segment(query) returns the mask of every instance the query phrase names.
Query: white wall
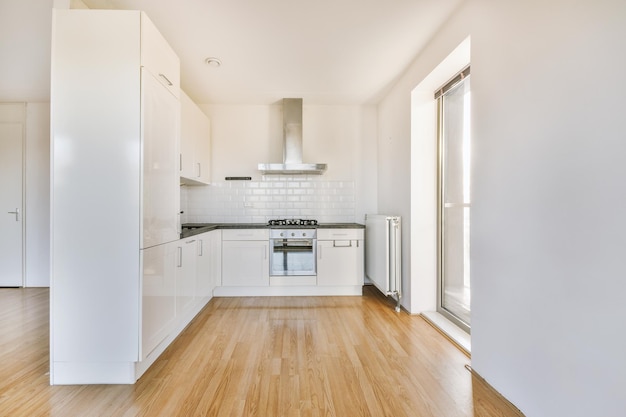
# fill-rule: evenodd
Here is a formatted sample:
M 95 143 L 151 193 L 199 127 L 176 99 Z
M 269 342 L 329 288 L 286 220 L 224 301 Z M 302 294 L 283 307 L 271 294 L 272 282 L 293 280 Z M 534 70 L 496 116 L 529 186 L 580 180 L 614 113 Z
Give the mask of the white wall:
M 379 114 L 379 148 L 381 152 L 379 171 L 379 206 L 407 214 L 410 210 L 406 196 L 411 186 L 405 183 L 393 193 L 382 187 L 397 175 L 410 174 L 410 160 L 400 157 L 398 150 L 410 148 L 410 93 L 455 46 L 471 35 L 473 127 L 472 298 L 472 367 L 528 416 L 621 416 L 626 408 L 626 399 L 621 392 L 626 385 L 626 337 L 624 333 L 626 277 L 626 195 L 623 191 L 626 166 L 621 159 L 626 155 L 623 70 L 626 65 L 622 39 L 626 39 L 626 2 L 614 0 L 572 3 L 566 0 L 513 2 L 468 0 L 439 32 L 381 104 Z
M 622 53 L 626 31 L 626 3 L 618 0 L 583 2 L 537 0 L 513 3 L 477 2 L 485 17 L 472 35 L 472 83 L 475 117 L 474 203 L 472 228 L 473 366 L 530 416 L 623 416 L 626 409 L 626 398 L 618 387 L 626 387 L 626 335 L 623 331 L 626 320 L 626 305 L 622 296 L 626 291 L 626 195 L 624 191 L 626 143 L 624 110 L 626 54 Z
M 417 285 L 416 281 L 434 270 L 434 248 L 437 237 L 428 235 L 436 232 L 435 219 L 431 202 L 435 195 L 434 183 L 429 183 L 428 172 L 434 166 L 431 159 L 420 160 L 425 155 L 416 153 L 416 147 L 411 145 L 412 134 L 411 115 L 412 91 L 430 75 L 470 34 L 469 21 L 463 8 L 451 17 L 449 21 L 416 58 L 383 100 L 379 104 L 378 125 L 378 213 L 402 216 L 402 284 L 404 294 L 402 305 L 413 313 L 418 313 L 428 306 L 432 307 L 435 288 L 435 284 Z M 436 129 L 420 126 L 422 132 L 432 132 L 431 154 L 426 158 L 434 158 L 436 154 Z M 420 151 L 426 151 L 428 147 L 427 140 L 422 140 Z M 415 186 L 422 191 L 416 193 L 411 193 Z M 439 78 L 431 77 L 435 82 Z
M 20 1 L 0 0 L 0 47 L 0 102 L 27 102 L 25 145 L 25 271 L 25 286 L 49 286 L 49 121 L 50 55 L 52 0 L 26 0 Z
M 52 0 L 0 0 L 0 57 L 2 64 L 0 68 L 0 101 L 8 102 L 49 101 L 50 79 L 50 56 Z
M 50 148 L 50 103 L 27 103 L 26 110 L 26 137 L 25 192 L 25 287 L 46 287 L 50 285 Z

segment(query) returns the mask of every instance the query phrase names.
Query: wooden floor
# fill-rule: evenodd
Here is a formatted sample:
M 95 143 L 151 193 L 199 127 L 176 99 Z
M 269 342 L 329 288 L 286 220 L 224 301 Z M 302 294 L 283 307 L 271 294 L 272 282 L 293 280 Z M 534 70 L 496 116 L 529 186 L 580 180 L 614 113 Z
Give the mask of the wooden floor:
M 300 417 L 304 416 L 345 417 L 368 416 L 418 417 L 487 416 L 518 416 L 522 415 L 466 369 L 469 359 L 420 317 L 394 312 L 392 303 L 367 286 L 362 297 L 282 297 L 214 298 L 190 325 L 135 385 L 49 386 L 48 312 L 49 294 L 47 289 L 0 289 L 0 416 L 81 416 L 220 416 Z

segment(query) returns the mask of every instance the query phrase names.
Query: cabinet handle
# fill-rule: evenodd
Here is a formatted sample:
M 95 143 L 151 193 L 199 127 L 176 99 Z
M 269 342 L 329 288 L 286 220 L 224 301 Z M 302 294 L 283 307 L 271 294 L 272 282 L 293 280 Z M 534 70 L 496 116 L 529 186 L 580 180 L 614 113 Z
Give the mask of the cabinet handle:
M 347 245 L 345 241 L 338 241 L 334 240 L 333 243 L 333 247 L 352 247 L 352 241 L 347 241 Z M 343 243 L 340 242 L 345 242 Z
M 199 241 L 199 255 L 197 256 L 203 256 L 203 241 L 201 238 Z
M 182 171 L 183 170 L 182 157 L 182 153 L 179 153 L 179 171 Z
M 178 251 L 178 262 L 177 267 L 180 268 L 182 267 L 182 249 L 184 249 L 180 246 L 177 247 Z
M 163 78 L 167 82 L 169 86 L 173 86 L 173 84 L 164 74 L 160 73 L 159 72 L 159 76 Z
M 199 163 L 197 163 L 198 170 L 198 174 L 197 177 L 200 178 L 201 176 L 201 164 Z
M 14 214 L 15 216 L 15 220 L 16 222 L 19 221 L 20 208 L 16 208 L 15 211 L 7 212 L 9 214 Z

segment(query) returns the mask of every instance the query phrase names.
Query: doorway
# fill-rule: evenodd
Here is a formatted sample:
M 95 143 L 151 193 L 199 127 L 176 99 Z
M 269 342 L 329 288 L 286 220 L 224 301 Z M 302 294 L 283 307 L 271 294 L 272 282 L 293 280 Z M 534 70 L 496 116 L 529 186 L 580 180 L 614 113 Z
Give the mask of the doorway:
M 0 287 L 23 287 L 24 268 L 23 255 L 24 251 L 23 198 L 23 165 L 25 121 L 25 104 L 0 104 L 0 231 Z
M 467 67 L 434 93 L 438 106 L 438 256 L 438 290 L 437 311 L 469 333 L 471 324 L 470 315 L 470 211 L 471 207 L 470 186 L 471 139 L 470 130 L 470 67 Z

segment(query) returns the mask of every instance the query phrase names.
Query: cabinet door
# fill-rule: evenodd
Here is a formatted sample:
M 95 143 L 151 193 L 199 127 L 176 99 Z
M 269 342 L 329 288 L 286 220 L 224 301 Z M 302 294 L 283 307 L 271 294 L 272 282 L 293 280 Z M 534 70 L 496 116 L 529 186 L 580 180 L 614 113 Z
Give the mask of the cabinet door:
M 142 359 L 146 358 L 149 353 L 169 334 L 174 323 L 176 312 L 175 286 L 176 282 L 177 246 L 176 242 L 156 246 L 141 251 L 143 258 L 142 301 Z
M 197 249 L 196 292 L 196 296 L 201 298 L 210 297 L 214 287 L 213 280 L 211 275 L 213 258 L 212 253 L 213 247 L 211 244 L 211 232 L 210 232 L 197 235 Z
M 317 282 L 318 286 L 330 286 L 363 285 L 363 242 L 358 240 L 334 240 L 322 241 L 318 240 L 317 261 Z
M 201 134 L 198 141 L 196 155 L 197 155 L 198 179 L 204 183 L 210 183 L 211 179 L 211 128 L 210 119 L 206 116 L 202 118 L 200 125 L 200 130 Z
M 178 100 L 166 89 L 160 84 L 150 72 L 142 69 L 141 74 L 142 96 L 143 194 L 143 242 L 141 247 L 145 248 L 179 239 L 179 209 L 180 205 L 177 157 L 178 153 L 179 121 L 180 108 Z M 123 187 L 124 183 L 117 186 Z
M 222 286 L 269 286 L 269 260 L 268 256 L 269 246 L 269 241 L 223 241 L 222 246 Z
M 187 239 L 178 242 L 178 260 L 176 276 L 176 316 L 182 315 L 192 307 L 195 300 L 196 285 L 197 255 L 197 239 Z
M 180 60 L 168 43 L 145 13 L 141 12 L 141 65 L 154 75 L 162 85 L 170 91 L 174 96 L 178 98 L 180 93 Z
M 208 118 L 192 100 L 181 90 L 181 127 L 180 170 L 181 182 L 189 184 L 205 184 L 210 182 L 210 123 Z
M 222 285 L 222 230 L 217 230 L 209 232 L 210 240 L 210 252 L 211 258 L 210 262 L 211 266 L 210 271 L 211 286 L 212 290 L 217 287 Z

